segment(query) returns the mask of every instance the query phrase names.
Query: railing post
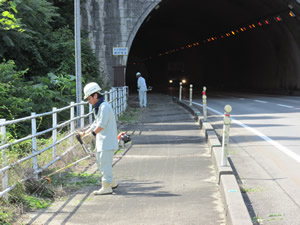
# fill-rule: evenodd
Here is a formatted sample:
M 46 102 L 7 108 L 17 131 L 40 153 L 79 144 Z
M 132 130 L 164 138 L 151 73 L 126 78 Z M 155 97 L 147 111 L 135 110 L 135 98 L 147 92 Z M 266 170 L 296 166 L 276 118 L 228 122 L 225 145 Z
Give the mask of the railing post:
M 109 92 L 109 103 L 113 109 L 113 89 L 111 88 Z
M 70 132 L 71 134 L 75 132 L 75 121 L 73 121 L 73 120 L 75 116 L 75 109 L 74 104 L 76 103 L 72 102 L 70 104 L 71 108 L 70 109 L 70 121 L 71 119 L 70 128 Z M 73 144 L 75 140 L 73 135 L 72 137 L 71 140 L 71 141 Z
M 82 128 L 84 128 L 84 116 L 83 118 L 84 114 L 84 103 L 83 105 L 84 101 L 81 101 L 80 110 L 80 117 L 81 115 L 80 126 Z
M 192 106 L 192 96 L 193 86 L 194 85 L 190 84 L 190 100 L 189 105 Z
M 118 89 L 118 118 L 120 116 L 121 110 L 121 93 L 120 88 L 116 88 Z
M 115 103 L 114 102 L 115 98 L 114 95 L 115 97 L 115 92 L 114 88 L 111 88 L 112 97 L 111 95 L 112 99 L 111 97 L 111 105 L 113 109 L 115 115 Z
M 56 130 L 57 122 L 57 113 L 55 111 L 58 109 L 55 107 L 52 108 L 53 112 L 52 116 L 53 128 L 55 128 L 52 132 L 53 141 L 54 147 L 53 145 L 52 158 L 55 159 L 56 157 L 56 150 L 57 134 L 57 128 Z
M 117 90 L 115 87 L 113 93 L 114 93 L 113 96 L 113 105 L 116 118 L 117 116 Z
M 3 190 L 7 189 L 8 187 L 8 172 L 6 171 L 3 172 L 2 181 L 2 186 Z M 7 166 L 7 149 L 3 149 L 1 153 L 2 153 L 2 163 L 1 167 L 3 167 Z M 6 128 L 5 126 L 1 126 L 1 144 L 5 144 L 6 142 Z M 8 193 L 7 193 L 2 196 L 6 199 L 7 201 L 8 199 Z M 6 119 L 2 119 L 1 118 L 0 123 L 5 123 L 6 121 Z
M 75 111 L 74 104 L 76 103 L 72 102 L 69 104 L 71 105 L 70 112 L 70 120 L 73 120 L 75 116 Z M 75 121 L 71 121 L 70 126 L 70 133 L 73 133 L 75 130 Z
M 107 103 L 108 101 L 108 92 L 106 91 L 105 90 L 104 99 Z
M 124 85 L 123 90 L 123 105 L 124 103 L 123 107 L 124 113 L 126 111 L 127 105 L 127 95 L 126 88 Z
M 203 111 L 204 121 L 207 121 L 207 100 L 206 91 L 206 87 L 203 87 L 202 97 L 203 107 Z
M 120 115 L 124 114 L 123 113 L 123 104 L 124 106 L 123 99 L 124 99 L 123 96 L 123 89 L 121 86 L 119 90 L 120 90 L 120 105 L 121 103 L 120 108 Z
M 89 117 L 89 124 L 92 124 L 93 121 L 92 114 L 90 114 Z M 92 108 L 92 104 L 89 104 L 89 113 L 93 112 L 92 111 L 93 109 Z
M 38 179 L 38 174 L 36 173 L 38 169 L 38 165 L 37 156 L 34 156 L 33 159 L 33 168 L 35 176 L 34 175 L 35 179 Z M 36 135 L 37 132 L 36 127 L 36 118 L 32 118 L 31 123 L 32 130 L 32 134 L 33 136 Z M 34 155 L 37 151 L 37 139 L 38 138 L 34 137 L 32 139 L 32 152 Z M 35 116 L 37 114 L 35 113 L 31 113 L 31 116 Z
M 179 93 L 179 101 L 183 100 L 182 99 L 182 82 L 180 82 Z
M 116 86 L 115 91 L 115 102 L 116 114 L 116 118 L 118 118 L 118 89 Z
M 230 112 L 232 111 L 232 107 L 230 105 L 226 105 L 224 108 L 225 112 L 224 113 L 224 123 L 223 130 L 222 147 L 221 165 L 222 166 L 227 166 L 228 149 L 229 143 L 229 135 L 231 119 L 230 116 Z

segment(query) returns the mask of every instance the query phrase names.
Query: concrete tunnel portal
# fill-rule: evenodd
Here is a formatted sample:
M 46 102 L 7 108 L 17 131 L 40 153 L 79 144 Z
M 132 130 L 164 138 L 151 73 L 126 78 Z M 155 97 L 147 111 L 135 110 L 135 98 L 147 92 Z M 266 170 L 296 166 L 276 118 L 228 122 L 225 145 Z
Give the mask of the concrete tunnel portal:
M 299 49 L 300 41 L 300 1 L 276 0 L 247 0 L 243 1 L 235 0 L 226 1 L 164 0 L 152 10 L 139 29 L 131 46 L 126 67 L 126 85 L 136 86 L 135 72 L 140 71 L 146 77 L 148 85 L 154 86 L 154 90 L 160 90 L 171 85 L 177 86 L 182 79 L 186 79 L 187 83 L 199 87 L 206 86 L 212 89 L 233 90 L 271 91 L 289 94 L 295 94 L 300 93 L 300 53 Z M 173 80 L 173 84 L 169 84 L 169 80 Z

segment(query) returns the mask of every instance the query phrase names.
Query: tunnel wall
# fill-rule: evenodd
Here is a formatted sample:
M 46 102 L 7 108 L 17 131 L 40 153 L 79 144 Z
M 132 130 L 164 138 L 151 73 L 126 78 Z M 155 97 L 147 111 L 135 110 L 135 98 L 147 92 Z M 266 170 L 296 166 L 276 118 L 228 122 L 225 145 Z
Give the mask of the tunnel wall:
M 162 0 L 86 0 L 81 4 L 82 28 L 83 30 L 87 31 L 90 39 L 90 45 L 94 51 L 96 56 L 99 60 L 100 64 L 100 71 L 103 71 L 105 75 L 104 80 L 108 85 L 113 85 L 114 81 L 113 72 L 113 66 L 126 65 L 127 56 L 113 56 L 112 51 L 113 47 L 126 47 L 130 50 L 135 35 L 141 25 L 148 15 Z

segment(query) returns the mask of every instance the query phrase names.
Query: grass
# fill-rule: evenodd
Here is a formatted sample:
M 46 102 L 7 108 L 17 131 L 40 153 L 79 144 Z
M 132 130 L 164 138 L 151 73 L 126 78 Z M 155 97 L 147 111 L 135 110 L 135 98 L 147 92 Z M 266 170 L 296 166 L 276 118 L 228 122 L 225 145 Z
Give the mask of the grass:
M 77 190 L 83 187 L 87 186 L 96 185 L 98 184 L 100 179 L 101 179 L 101 176 L 96 174 L 81 173 L 77 172 L 66 172 L 62 175 L 64 176 L 58 175 L 56 176 L 51 179 L 53 185 L 59 187 L 57 186 L 63 187 L 70 190 Z
M 139 122 L 140 121 L 141 113 L 141 109 L 139 108 L 134 108 L 130 106 L 127 106 L 125 113 L 124 113 L 119 117 L 118 122 L 120 123 L 131 124 L 135 124 Z
M 263 225 L 264 223 L 264 221 L 268 221 L 268 222 L 272 221 L 283 220 L 284 214 L 280 213 L 276 214 L 270 214 L 266 217 L 268 218 L 257 217 L 259 216 L 255 217 L 254 216 L 252 220 L 253 224 L 258 225 Z
M 250 188 L 240 187 L 242 193 L 249 193 L 266 191 L 267 189 L 266 188 L 258 187 L 254 188 Z

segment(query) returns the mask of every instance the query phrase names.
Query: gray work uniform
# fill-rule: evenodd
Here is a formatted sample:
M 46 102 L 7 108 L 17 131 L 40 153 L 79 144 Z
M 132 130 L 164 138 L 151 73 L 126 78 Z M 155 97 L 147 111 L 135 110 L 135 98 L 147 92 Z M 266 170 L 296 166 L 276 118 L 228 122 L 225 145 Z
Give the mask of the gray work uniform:
M 138 78 L 137 85 L 139 92 L 139 99 L 140 107 L 146 107 L 147 105 L 147 87 L 145 79 L 141 76 Z
M 96 127 L 100 127 L 104 129 L 96 135 L 96 150 L 95 154 L 97 165 L 99 170 L 102 175 L 102 180 L 108 183 L 112 183 L 112 162 L 114 151 L 118 149 L 117 130 L 117 126 L 114 113 L 111 107 L 108 102 L 103 101 L 99 107 L 97 115 L 94 109 L 94 114 L 95 120 L 91 126 L 92 130 L 95 130 Z

